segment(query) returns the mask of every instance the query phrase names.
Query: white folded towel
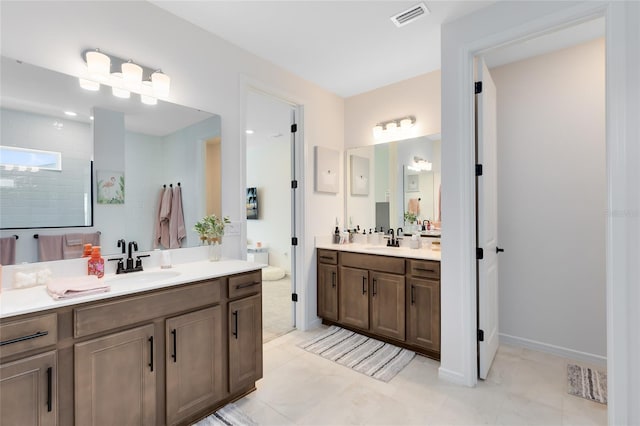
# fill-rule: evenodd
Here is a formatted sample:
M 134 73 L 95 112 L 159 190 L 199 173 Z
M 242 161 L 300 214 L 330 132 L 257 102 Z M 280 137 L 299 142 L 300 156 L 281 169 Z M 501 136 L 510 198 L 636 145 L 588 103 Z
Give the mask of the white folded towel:
M 47 285 L 47 291 L 52 298 L 56 300 L 61 299 L 65 299 L 99 293 L 110 291 L 110 285 L 100 281 L 96 275 L 88 275 L 87 276 L 60 278 L 52 279 Z

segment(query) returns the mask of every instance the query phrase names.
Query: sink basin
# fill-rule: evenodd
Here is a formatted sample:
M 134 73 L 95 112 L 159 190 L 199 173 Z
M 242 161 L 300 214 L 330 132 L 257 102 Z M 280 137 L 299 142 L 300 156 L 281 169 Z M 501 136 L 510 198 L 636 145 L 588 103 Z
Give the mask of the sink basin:
M 168 270 L 166 271 L 156 271 L 148 272 L 144 271 L 140 272 L 135 272 L 117 276 L 110 279 L 106 282 L 117 284 L 145 284 L 157 281 L 160 281 L 179 276 L 181 272 Z

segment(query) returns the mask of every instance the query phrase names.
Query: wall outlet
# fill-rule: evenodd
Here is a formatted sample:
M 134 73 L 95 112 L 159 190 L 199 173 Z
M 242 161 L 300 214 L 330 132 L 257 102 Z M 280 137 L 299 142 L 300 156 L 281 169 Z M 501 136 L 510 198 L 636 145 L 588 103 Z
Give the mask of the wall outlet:
M 231 221 L 231 223 L 225 225 L 225 235 L 231 236 L 234 235 L 240 235 L 241 227 L 241 222 L 237 221 Z

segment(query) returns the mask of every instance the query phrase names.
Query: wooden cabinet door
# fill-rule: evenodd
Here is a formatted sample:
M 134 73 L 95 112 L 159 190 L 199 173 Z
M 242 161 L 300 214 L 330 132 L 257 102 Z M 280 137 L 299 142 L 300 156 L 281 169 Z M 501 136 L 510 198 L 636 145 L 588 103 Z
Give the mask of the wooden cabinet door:
M 46 353 L 34 356 L 9 363 L 0 366 L 0 425 L 37 426 L 57 425 L 57 408 L 56 379 L 57 375 L 56 352 L 51 351 Z
M 337 266 L 319 263 L 318 266 L 318 316 L 327 320 L 336 321 L 338 320 L 338 287 Z
M 231 394 L 249 387 L 262 377 L 262 317 L 261 294 L 237 300 L 229 303 L 228 308 L 229 316 L 228 320 L 229 330 L 229 386 Z
M 75 383 L 75 424 L 80 425 L 156 425 L 156 369 L 154 358 L 156 350 L 154 342 L 154 327 L 152 324 L 94 339 L 74 345 Z
M 369 273 L 367 270 L 345 267 L 339 267 L 340 274 L 339 281 L 340 285 L 339 298 L 339 320 L 341 323 L 366 330 L 369 330 L 369 286 L 368 281 Z
M 403 341 L 405 340 L 405 276 L 381 273 L 377 272 L 370 272 L 371 286 L 371 331 L 379 335 Z
M 408 312 L 407 319 L 407 341 L 412 344 L 431 350 L 436 351 L 440 351 L 440 281 L 410 278 L 407 288 L 407 308 Z
M 165 320 L 166 322 L 165 350 L 166 376 L 166 423 L 172 425 L 224 398 L 223 367 L 224 351 L 222 339 L 222 313 L 220 305 Z

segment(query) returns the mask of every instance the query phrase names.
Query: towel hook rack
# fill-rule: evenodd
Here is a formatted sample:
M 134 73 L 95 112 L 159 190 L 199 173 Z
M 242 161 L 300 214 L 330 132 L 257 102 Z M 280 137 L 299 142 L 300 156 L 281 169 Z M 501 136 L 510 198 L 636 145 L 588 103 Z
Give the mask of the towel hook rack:
M 19 238 L 20 237 L 16 234 L 14 234 L 13 236 L 17 241 Z

